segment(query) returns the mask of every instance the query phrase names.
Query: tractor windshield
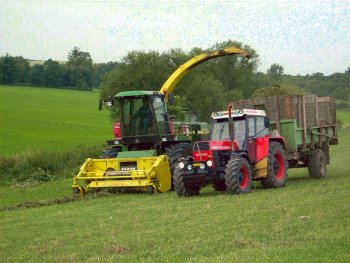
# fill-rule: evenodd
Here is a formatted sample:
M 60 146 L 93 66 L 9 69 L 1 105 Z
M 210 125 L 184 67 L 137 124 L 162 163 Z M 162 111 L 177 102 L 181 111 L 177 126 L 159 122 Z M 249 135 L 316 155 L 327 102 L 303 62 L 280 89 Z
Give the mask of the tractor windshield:
M 228 119 L 216 119 L 218 120 L 213 120 L 213 121 L 210 134 L 210 139 L 213 140 L 230 140 Z M 239 147 L 240 148 L 241 148 L 245 139 L 246 135 L 246 131 L 245 126 L 246 128 L 246 123 L 245 119 L 234 119 L 234 124 L 235 140 Z

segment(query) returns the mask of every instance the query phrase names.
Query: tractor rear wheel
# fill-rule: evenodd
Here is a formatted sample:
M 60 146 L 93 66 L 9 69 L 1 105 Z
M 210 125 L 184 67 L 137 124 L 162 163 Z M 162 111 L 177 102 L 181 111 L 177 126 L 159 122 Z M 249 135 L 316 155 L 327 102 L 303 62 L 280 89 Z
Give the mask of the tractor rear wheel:
M 267 177 L 262 180 L 261 183 L 264 188 L 274 188 L 281 187 L 285 186 L 287 179 L 287 172 L 288 164 L 287 164 L 285 151 L 280 143 L 276 142 L 271 142 L 269 145 L 268 157 L 267 170 Z
M 324 154 L 323 150 L 319 149 L 314 149 L 316 150 L 312 150 L 308 160 L 308 170 L 311 178 L 317 178 L 317 179 L 326 177 L 326 163 L 327 163 L 325 154 Z
M 185 182 L 183 177 L 183 173 L 184 169 L 182 168 L 176 167 L 175 169 L 173 178 L 174 188 L 178 196 L 190 197 L 191 196 L 199 195 L 200 189 L 201 189 L 199 184 L 191 182 Z
M 251 191 L 252 179 L 252 174 L 250 165 L 246 159 L 242 157 L 234 157 L 227 163 L 225 173 L 225 179 L 226 191 L 231 194 L 247 193 Z

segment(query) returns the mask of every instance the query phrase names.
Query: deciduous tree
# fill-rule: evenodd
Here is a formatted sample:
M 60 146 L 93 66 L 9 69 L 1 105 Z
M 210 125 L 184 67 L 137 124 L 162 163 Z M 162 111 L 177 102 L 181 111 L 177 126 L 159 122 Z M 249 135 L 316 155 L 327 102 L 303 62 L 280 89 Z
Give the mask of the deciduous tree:
M 74 47 L 72 51 L 70 51 L 68 55 L 67 70 L 69 77 L 70 85 L 79 88 L 77 89 L 92 90 L 92 82 L 93 66 L 92 68 L 93 61 L 89 52 L 85 52 L 81 51 L 78 47 Z

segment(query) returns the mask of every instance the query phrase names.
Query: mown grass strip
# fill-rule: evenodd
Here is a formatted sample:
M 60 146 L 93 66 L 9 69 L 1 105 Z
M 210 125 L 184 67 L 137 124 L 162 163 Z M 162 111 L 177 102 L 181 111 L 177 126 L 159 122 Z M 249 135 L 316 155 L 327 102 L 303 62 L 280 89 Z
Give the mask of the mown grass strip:
M 60 198 L 43 200 L 36 200 L 26 201 L 12 205 L 0 207 L 0 212 L 3 211 L 10 211 L 19 209 L 34 208 L 53 205 L 64 204 L 75 201 L 94 199 L 103 197 L 110 196 L 110 193 L 104 191 L 82 196 L 77 195 L 65 196 Z

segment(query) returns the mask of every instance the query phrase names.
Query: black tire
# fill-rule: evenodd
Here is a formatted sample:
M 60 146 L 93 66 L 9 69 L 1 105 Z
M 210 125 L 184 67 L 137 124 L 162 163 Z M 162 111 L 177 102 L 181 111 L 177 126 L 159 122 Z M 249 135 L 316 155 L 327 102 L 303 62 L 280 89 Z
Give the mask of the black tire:
M 215 191 L 225 191 L 226 189 L 225 181 L 214 181 L 212 185 Z
M 188 156 L 192 156 L 192 145 L 189 143 L 177 143 L 173 148 L 169 148 L 166 150 L 166 154 L 167 154 L 169 158 L 169 163 L 171 172 L 173 175 L 175 168 L 176 164 L 179 158 Z
M 111 149 L 107 149 L 103 150 L 102 155 L 99 157 L 104 159 L 111 158 L 115 158 L 117 157 L 120 150 L 119 148 L 109 148 Z
M 77 195 L 81 196 L 85 195 L 85 189 L 82 187 L 73 187 L 73 195 L 75 196 L 79 196 Z
M 324 154 L 323 150 L 319 149 L 314 149 L 316 150 L 312 150 L 310 155 L 308 159 L 308 170 L 311 178 L 316 178 L 318 179 L 326 177 L 326 173 L 327 169 L 326 164 L 327 163 L 325 154 Z
M 227 163 L 225 171 L 225 181 L 226 189 L 227 193 L 233 194 L 248 193 L 251 191 L 252 179 L 252 174 L 250 165 L 246 159 L 241 157 L 234 157 Z
M 154 194 L 154 187 L 152 186 L 147 186 L 147 194 L 151 194 L 149 195 Z
M 173 180 L 174 184 L 174 188 L 178 196 L 182 196 L 187 197 L 199 195 L 200 190 L 200 186 L 197 184 L 189 182 L 185 182 L 183 178 L 183 169 L 176 167 L 174 173 Z
M 261 183 L 264 188 L 276 188 L 285 186 L 287 181 L 288 173 L 287 175 L 288 164 L 286 159 L 286 155 L 285 151 L 280 143 L 276 142 L 271 142 L 269 145 L 267 169 L 267 177 L 262 180 Z
M 169 148 L 167 148 L 166 151 L 165 151 L 168 156 L 169 161 L 169 165 L 171 174 L 171 190 L 174 190 L 174 185 L 173 180 L 174 172 L 176 167 L 176 163 L 177 163 L 179 158 L 187 156 L 192 156 L 192 145 L 189 143 L 179 143 L 174 146 L 175 147 Z

